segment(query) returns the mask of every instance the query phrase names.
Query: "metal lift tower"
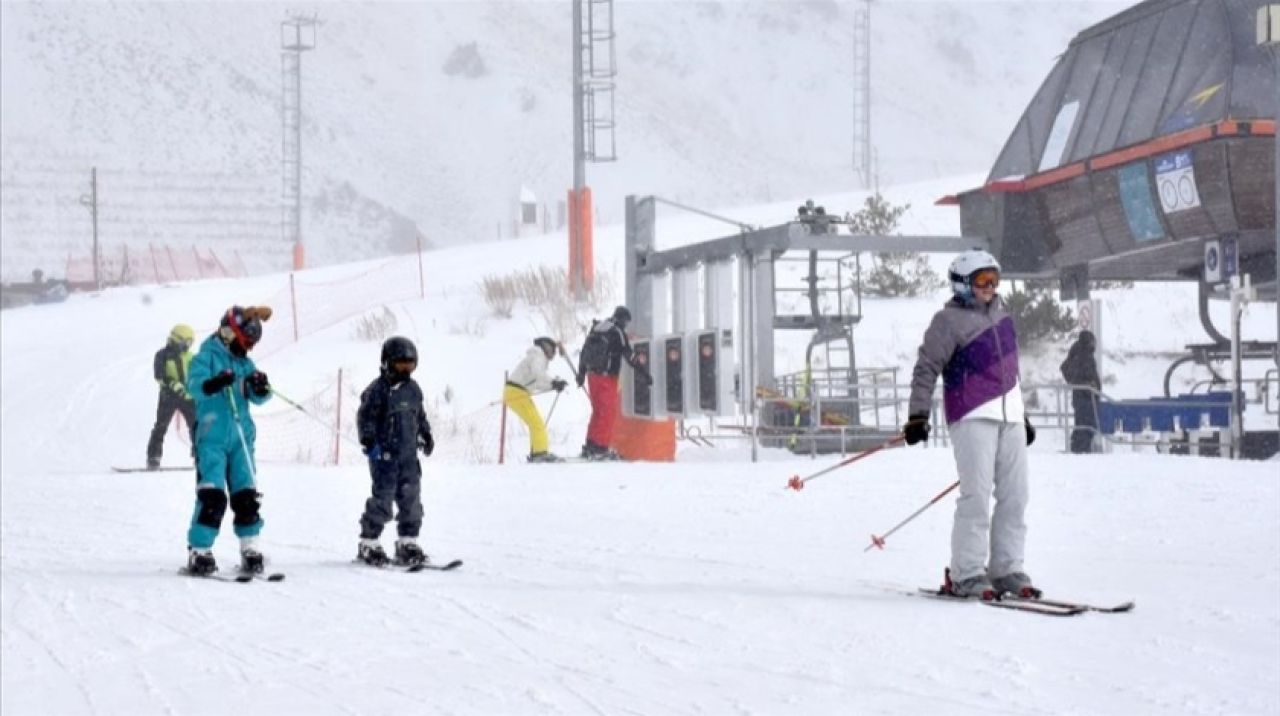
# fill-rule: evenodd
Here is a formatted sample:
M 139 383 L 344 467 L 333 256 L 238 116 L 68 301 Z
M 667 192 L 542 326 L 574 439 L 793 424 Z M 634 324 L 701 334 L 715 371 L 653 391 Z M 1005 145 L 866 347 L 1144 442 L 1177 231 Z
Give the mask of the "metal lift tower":
M 594 280 L 592 242 L 592 211 L 591 194 L 585 178 L 585 163 L 616 161 L 614 109 L 614 79 L 616 75 L 616 61 L 613 0 L 573 0 L 573 92 L 574 150 L 573 187 L 568 196 L 569 232 L 569 286 L 575 297 L 582 300 L 591 290 Z
M 282 236 L 292 249 L 294 269 L 301 269 L 305 264 L 301 228 L 301 177 L 302 167 L 301 142 L 301 57 L 304 52 L 315 48 L 317 17 L 294 16 L 281 23 L 282 78 Z
M 858 0 L 854 8 L 853 67 L 853 144 L 852 165 L 861 189 L 871 189 L 873 177 L 870 126 L 871 117 L 870 62 L 871 35 L 870 30 L 870 10 L 871 0 Z

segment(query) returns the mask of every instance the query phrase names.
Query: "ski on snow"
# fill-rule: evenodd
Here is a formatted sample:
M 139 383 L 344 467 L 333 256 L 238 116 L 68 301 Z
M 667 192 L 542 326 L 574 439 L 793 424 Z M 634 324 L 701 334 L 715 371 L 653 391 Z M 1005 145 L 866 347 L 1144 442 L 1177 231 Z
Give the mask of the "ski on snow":
M 963 602 L 974 602 L 993 607 L 1053 616 L 1074 616 L 1088 612 L 1113 613 L 1122 613 L 1130 611 L 1135 607 L 1134 602 L 1130 601 L 1112 606 L 1104 606 L 1078 602 L 1038 598 L 1023 598 L 1007 594 L 996 600 L 982 600 L 975 597 L 962 597 L 944 593 L 937 588 L 921 588 L 912 594 L 948 601 Z
M 398 564 L 394 562 L 390 562 L 380 565 L 373 564 L 357 559 L 353 563 L 379 569 L 391 570 L 412 573 L 429 570 L 440 571 L 451 571 L 463 565 L 462 560 L 455 559 L 444 564 L 438 564 L 427 562 L 412 564 Z
M 190 471 L 195 468 L 192 466 L 166 466 L 153 468 L 143 467 L 126 467 L 110 466 L 114 472 L 121 473 L 150 472 Z
M 208 579 L 219 581 L 241 583 L 248 583 L 254 581 L 279 582 L 285 580 L 285 575 L 279 572 L 273 573 L 253 573 L 237 571 L 234 575 L 215 572 L 208 574 L 197 574 L 190 572 L 188 568 L 184 567 L 179 569 L 179 574 L 193 578 Z

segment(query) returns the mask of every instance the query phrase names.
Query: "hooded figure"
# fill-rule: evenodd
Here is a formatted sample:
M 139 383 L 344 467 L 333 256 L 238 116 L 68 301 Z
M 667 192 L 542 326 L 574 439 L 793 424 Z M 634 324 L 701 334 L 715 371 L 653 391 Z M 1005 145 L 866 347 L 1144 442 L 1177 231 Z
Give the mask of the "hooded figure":
M 1097 407 L 1097 392 L 1102 388 L 1096 360 L 1096 337 L 1091 331 L 1083 330 L 1069 349 L 1068 354 L 1060 368 L 1063 380 L 1073 386 L 1079 386 L 1071 392 L 1075 428 L 1071 434 L 1071 453 L 1092 453 L 1092 445 L 1098 424 Z

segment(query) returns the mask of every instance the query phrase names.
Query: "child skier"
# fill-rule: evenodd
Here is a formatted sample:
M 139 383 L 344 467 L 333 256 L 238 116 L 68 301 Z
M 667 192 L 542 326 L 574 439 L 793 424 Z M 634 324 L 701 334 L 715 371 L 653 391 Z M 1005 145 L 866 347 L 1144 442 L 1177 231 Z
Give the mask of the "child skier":
M 943 589 L 954 595 L 993 599 L 1006 592 L 1025 597 L 1040 595 L 1022 569 L 1026 528 L 1024 517 L 1028 496 L 1027 471 L 1027 446 L 1033 442 L 1036 434 L 1026 417 L 1020 388 L 1017 339 L 1013 322 L 996 293 L 1000 272 L 1000 264 L 985 250 L 964 251 L 951 264 L 949 274 L 955 296 L 935 315 L 926 331 L 913 372 L 908 421 L 903 431 L 908 446 L 927 441 L 933 390 L 940 373 L 944 383 L 944 411 L 953 446 L 960 484 L 951 538 L 951 559 Z M 994 513 L 989 512 L 989 503 L 994 490 Z
M 417 383 L 410 377 L 417 364 L 417 349 L 409 339 L 397 336 L 386 340 L 382 346 L 380 375 L 362 393 L 357 418 L 359 440 L 368 459 L 372 482 L 372 495 L 367 501 L 360 521 L 361 535 L 357 556 L 359 560 L 375 566 L 385 565 L 389 560 L 379 541 L 384 526 L 393 516 L 393 502 L 398 511 L 396 515 L 398 537 L 395 547 L 395 560 L 398 564 L 413 565 L 425 563 L 429 559 L 417 542 L 423 516 L 420 494 L 421 466 L 417 456 L 418 449 L 429 457 L 435 448 L 432 433 L 423 405 L 423 396 Z
M 632 366 L 637 379 L 652 384 L 652 379 L 646 368 L 633 362 L 633 351 L 626 333 L 626 328 L 631 319 L 631 312 L 624 306 L 618 306 L 610 318 L 594 323 L 585 341 L 580 355 L 577 383 L 580 388 L 586 381 L 592 408 L 586 440 L 580 456 L 592 460 L 619 460 L 619 455 L 610 447 L 614 428 L 620 408 L 618 377 L 623 361 Z
M 561 393 L 568 383 L 560 378 L 551 378 L 548 374 L 548 364 L 558 352 L 563 353 L 563 348 L 554 340 L 546 336 L 536 338 L 524 357 L 508 377 L 503 394 L 503 401 L 528 427 L 530 438 L 530 449 L 529 462 L 563 462 L 562 458 L 548 452 L 549 440 L 546 427 L 531 396 L 551 390 Z
M 146 468 L 154 470 L 160 466 L 165 434 L 175 412 L 179 412 L 192 436 L 194 446 L 195 420 L 195 406 L 191 393 L 187 391 L 186 380 L 192 356 L 191 350 L 194 340 L 194 331 L 189 325 L 179 324 L 173 327 L 163 348 L 157 351 L 153 360 L 153 373 L 159 388 L 159 394 L 155 420 L 147 446 L 146 455 Z
M 262 337 L 262 323 L 272 316 L 271 308 L 232 306 L 221 317 L 219 330 L 205 339 L 190 366 L 186 389 L 194 396 L 198 427 L 196 432 L 197 484 L 195 508 L 188 533 L 188 571 L 201 577 L 217 570 L 211 549 L 216 539 L 228 502 L 234 514 L 234 532 L 240 539 L 241 571 L 262 572 L 264 559 L 257 542 L 264 521 L 259 516 L 260 494 L 256 491 L 254 453 L 256 430 L 248 404 L 262 404 L 270 398 L 271 390 L 266 374 L 258 370 L 247 354 Z

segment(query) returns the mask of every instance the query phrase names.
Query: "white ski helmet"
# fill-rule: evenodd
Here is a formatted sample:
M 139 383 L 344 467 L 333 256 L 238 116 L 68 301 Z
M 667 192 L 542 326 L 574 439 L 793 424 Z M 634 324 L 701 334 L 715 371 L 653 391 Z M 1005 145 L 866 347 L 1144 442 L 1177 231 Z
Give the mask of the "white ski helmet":
M 972 296 L 970 281 L 973 275 L 977 272 L 984 269 L 995 269 L 998 273 L 1002 269 L 994 256 L 985 250 L 975 249 L 970 249 L 959 254 L 951 263 L 949 267 L 949 278 L 954 294 L 961 296 Z

